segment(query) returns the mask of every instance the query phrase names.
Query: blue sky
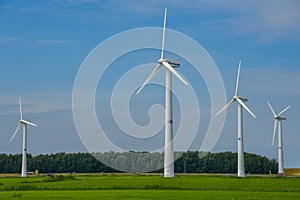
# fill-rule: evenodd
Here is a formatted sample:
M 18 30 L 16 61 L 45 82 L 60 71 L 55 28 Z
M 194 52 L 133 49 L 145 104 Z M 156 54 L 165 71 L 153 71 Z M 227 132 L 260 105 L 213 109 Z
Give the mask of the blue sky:
M 300 167 L 298 142 L 300 138 L 297 115 L 300 111 L 299 103 L 300 93 L 300 60 L 299 56 L 300 48 L 300 4 L 297 0 L 279 1 L 216 1 L 196 0 L 187 2 L 182 0 L 170 1 L 158 1 L 118 0 L 106 1 L 90 0 L 8 1 L 0 0 L 0 104 L 1 133 L 0 152 L 11 153 L 21 153 L 21 133 L 17 136 L 13 142 L 9 143 L 9 139 L 16 127 L 18 120 L 18 96 L 22 96 L 24 104 L 24 116 L 37 123 L 38 127 L 28 129 L 28 151 L 33 154 L 67 151 L 71 152 L 86 151 L 76 131 L 72 114 L 72 93 L 74 81 L 81 64 L 91 50 L 101 42 L 113 35 L 133 28 L 152 27 L 162 27 L 163 8 L 168 5 L 168 28 L 184 33 L 202 45 L 215 62 L 223 78 L 228 100 L 233 96 L 238 59 L 243 60 L 240 84 L 240 93 L 250 98 L 247 104 L 258 117 L 253 120 L 246 112 L 244 119 L 245 141 L 245 151 L 277 158 L 277 148 L 271 145 L 273 123 L 272 115 L 267 106 L 266 100 L 270 100 L 275 110 L 279 111 L 288 105 L 293 106 L 284 114 L 288 117 L 283 126 L 285 167 Z M 228 110 L 223 132 L 213 151 L 236 151 L 236 105 Z M 209 95 L 205 88 L 205 83 L 200 80 L 199 89 L 198 98 L 202 100 L 200 106 L 204 111 L 209 101 Z M 116 79 L 112 70 L 105 79 L 106 85 L 99 85 L 98 88 L 109 92 Z M 159 51 L 149 51 L 139 55 L 141 59 L 145 59 L 145 63 L 156 62 Z M 156 95 L 148 96 L 147 106 L 152 103 L 163 103 L 163 87 Z M 98 95 L 98 106 L 103 114 L 110 103 Z M 140 64 L 132 61 L 132 55 L 121 62 L 127 64 L 124 70 L 130 69 L 131 63 Z M 195 151 L 201 145 L 201 137 L 191 146 Z M 111 122 L 109 117 L 102 117 L 108 128 Z M 180 69 L 182 74 L 188 79 L 189 70 Z M 140 113 L 133 110 L 133 118 L 140 119 Z M 204 114 L 204 129 L 207 120 Z M 136 104 L 144 109 L 141 102 Z M 196 80 L 190 80 L 196 84 Z

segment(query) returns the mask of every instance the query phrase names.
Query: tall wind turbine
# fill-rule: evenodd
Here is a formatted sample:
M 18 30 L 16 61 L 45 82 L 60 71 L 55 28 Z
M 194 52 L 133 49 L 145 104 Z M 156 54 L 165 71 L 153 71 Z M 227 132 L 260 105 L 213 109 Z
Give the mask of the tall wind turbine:
M 172 73 L 183 83 L 188 86 L 188 83 L 178 74 L 174 68 L 178 68 L 180 66 L 180 62 L 168 58 L 164 58 L 165 37 L 166 29 L 166 25 L 167 7 L 165 7 L 164 18 L 163 32 L 162 41 L 162 47 L 161 56 L 156 67 L 142 85 L 137 92 L 137 95 L 146 85 L 157 73 L 163 65 L 166 69 L 166 78 L 165 109 L 165 140 L 164 163 L 164 177 L 174 177 L 174 163 L 173 140 L 173 131 L 172 108 Z
M 23 124 L 23 141 L 22 158 L 22 166 L 21 177 L 27 177 L 27 125 L 36 126 L 38 126 L 37 125 L 27 120 L 24 120 L 22 114 L 22 110 L 21 99 L 19 96 L 19 102 L 20 116 L 20 120 L 16 129 L 14 133 L 10 139 L 10 141 L 12 141 L 17 133 Z
M 218 115 L 232 105 L 235 102 L 239 103 L 238 104 L 238 174 L 237 172 L 238 177 L 243 177 L 245 176 L 244 163 L 244 156 L 243 137 L 243 121 L 242 108 L 243 108 L 249 112 L 255 119 L 256 117 L 252 112 L 245 104 L 244 102 L 248 101 L 247 100 L 246 98 L 238 96 L 238 90 L 240 73 L 241 61 L 239 61 L 238 71 L 236 83 L 235 94 L 232 99 L 232 100 L 227 103 L 222 109 L 215 114 L 216 117 Z
M 272 145 L 274 145 L 274 141 L 277 127 L 277 122 L 278 124 L 278 174 L 279 176 L 283 176 L 284 174 L 284 170 L 283 153 L 282 134 L 282 121 L 287 119 L 283 116 L 280 116 L 291 107 L 289 106 L 288 106 L 276 115 L 270 103 L 268 102 L 267 102 L 270 109 L 274 116 L 274 127 L 273 134 Z

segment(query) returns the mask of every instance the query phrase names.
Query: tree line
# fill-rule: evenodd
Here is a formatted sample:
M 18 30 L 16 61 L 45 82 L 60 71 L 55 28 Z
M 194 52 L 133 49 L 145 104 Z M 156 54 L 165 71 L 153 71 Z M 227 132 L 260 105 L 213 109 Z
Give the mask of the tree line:
M 152 169 L 155 164 L 155 172 L 162 173 L 163 171 L 163 153 L 137 152 L 129 151 L 131 152 L 121 152 L 87 153 L 66 153 L 44 154 L 33 156 L 30 154 L 27 155 L 27 163 L 28 171 L 32 172 L 38 169 L 40 173 L 98 173 L 102 172 L 106 173 L 113 172 L 120 172 L 125 169 L 128 172 L 134 172 L 138 171 L 137 166 L 141 165 L 145 171 Z M 230 152 L 210 153 L 206 153 L 195 151 L 189 151 L 187 152 L 175 152 L 175 157 L 178 157 L 174 164 L 176 173 L 237 173 L 237 153 Z M 256 155 L 258 154 L 245 153 L 245 172 L 251 174 L 267 174 L 271 171 L 273 173 L 277 173 L 278 165 L 276 159 L 270 159 L 264 156 Z M 21 170 L 22 154 L 0 154 L 0 173 L 20 173 Z M 114 169 L 108 166 L 120 166 L 120 168 Z

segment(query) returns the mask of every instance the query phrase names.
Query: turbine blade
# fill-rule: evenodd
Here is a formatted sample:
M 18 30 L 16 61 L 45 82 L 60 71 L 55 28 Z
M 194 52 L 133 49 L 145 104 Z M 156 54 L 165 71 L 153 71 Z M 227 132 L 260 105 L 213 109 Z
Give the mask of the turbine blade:
M 277 121 L 275 118 L 274 125 L 273 136 L 272 141 L 272 145 L 274 145 L 274 143 L 276 132 L 277 125 Z
M 22 110 L 21 97 L 19 97 L 19 105 L 20 117 L 21 121 L 23 119 L 22 116 Z
M 21 120 L 22 123 L 34 126 L 38 126 L 37 125 L 29 121 L 25 120 Z
M 165 7 L 164 18 L 163 33 L 162 40 L 162 44 L 161 59 L 165 58 L 164 57 L 164 54 L 165 40 L 166 24 L 167 11 L 167 7 Z
M 217 116 L 222 112 L 232 105 L 235 101 L 235 99 L 233 99 L 227 103 L 224 107 L 215 114 L 215 116 Z
M 170 71 L 182 82 L 187 86 L 188 86 L 188 84 L 178 73 L 170 64 L 166 62 L 162 62 L 163 65 Z
M 245 104 L 241 99 L 237 98 L 236 99 L 241 106 L 242 104 L 242 107 L 248 111 L 255 119 L 256 117 L 252 112 Z
M 151 79 L 156 75 L 159 70 L 161 66 L 161 64 L 157 64 L 157 66 L 156 67 L 145 81 L 136 93 L 137 94 L 141 93 L 140 92 Z
M 274 111 L 274 110 L 268 100 L 267 102 L 269 107 L 275 118 L 276 116 L 276 115 Z
M 17 127 L 14 133 L 10 139 L 10 141 L 12 141 L 19 130 L 21 126 L 21 122 L 19 122 Z
M 289 109 L 291 106 L 290 105 L 288 106 L 277 115 L 279 116 Z
M 240 74 L 241 60 L 239 62 L 238 71 L 236 83 L 235 96 L 239 95 L 238 94 L 238 92 L 239 80 Z

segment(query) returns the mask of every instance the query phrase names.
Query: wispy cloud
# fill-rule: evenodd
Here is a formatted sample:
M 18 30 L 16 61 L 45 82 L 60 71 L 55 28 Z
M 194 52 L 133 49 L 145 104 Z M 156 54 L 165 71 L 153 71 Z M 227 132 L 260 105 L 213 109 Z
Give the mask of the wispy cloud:
M 44 39 L 37 39 L 37 42 L 41 44 L 48 44 L 52 45 L 51 44 L 55 45 L 62 44 L 64 45 L 77 44 L 81 42 L 78 40 L 60 40 Z
M 53 112 L 61 110 L 71 109 L 71 102 L 68 102 L 65 95 L 61 94 L 51 94 L 46 95 L 33 95 L 30 97 L 26 97 L 22 98 L 22 103 L 23 113 L 32 114 L 44 113 Z M 18 97 L 14 96 L 4 96 L 0 97 L 0 115 L 5 115 L 16 114 L 19 112 Z M 54 100 L 53 95 L 56 97 Z
M 0 43 L 10 43 L 17 42 L 21 41 L 21 38 L 15 37 L 0 37 Z
M 273 67 L 271 68 L 266 68 L 247 70 L 243 73 L 247 74 L 244 79 L 245 86 L 245 91 L 248 91 L 249 93 L 261 95 L 263 94 L 274 95 L 280 95 L 284 96 L 289 95 L 297 96 L 300 95 L 300 87 L 299 89 L 300 81 L 299 79 L 300 75 L 300 70 L 295 70 L 291 71 L 284 68 Z
M 13 7 L 14 6 L 8 5 L 0 5 L 0 9 L 8 9 Z
M 21 6 L 20 11 L 25 12 L 41 12 L 45 11 L 45 8 L 41 6 L 28 6 L 26 7 L 22 7 Z
M 40 44 L 57 45 L 69 45 L 82 43 L 81 41 L 77 40 L 70 40 L 66 39 L 62 40 L 54 39 L 37 39 L 33 40 L 25 39 L 17 37 L 0 37 L 0 43 L 10 43 L 25 42 L 36 42 Z
M 99 2 L 99 0 L 49 0 L 48 3 L 50 5 L 54 5 L 69 6 L 78 6 L 83 4 L 87 4 Z
M 240 4 L 232 4 L 232 8 L 224 7 L 224 9 L 229 10 L 233 8 L 237 9 L 234 12 L 238 15 L 230 22 L 234 30 L 233 32 L 240 34 L 256 34 L 260 40 L 259 42 L 265 43 L 272 42 L 278 40 L 283 40 L 288 41 L 299 40 L 300 28 L 298 24 L 300 20 L 300 2 L 292 0 L 286 1 L 250 1 L 246 3 Z
M 163 7 L 159 5 L 162 3 L 159 1 L 145 1 L 131 0 L 127 1 L 123 0 L 112 0 L 108 2 L 106 6 L 110 9 L 115 10 L 129 12 L 134 12 L 142 14 L 157 13 L 162 13 L 162 11 Z M 161 9 L 161 10 L 159 9 L 160 7 Z
M 107 5 L 110 9 L 121 10 L 129 12 L 134 12 L 142 14 L 149 13 L 155 13 L 159 12 L 161 14 L 164 6 L 168 6 L 173 9 L 173 12 L 190 13 L 194 14 L 199 12 L 198 16 L 206 18 L 207 23 L 202 23 L 200 27 L 201 29 L 212 30 L 218 30 L 228 32 L 234 35 L 255 35 L 262 42 L 266 42 L 280 40 L 299 40 L 300 28 L 299 24 L 300 18 L 300 2 L 296 0 L 290 0 L 282 1 L 278 0 L 268 1 L 261 1 L 257 0 L 247 1 L 230 0 L 222 1 L 194 0 L 187 2 L 183 0 L 177 0 L 161 2 L 159 1 L 119 0 L 111 0 Z M 197 23 L 196 19 L 192 20 Z

